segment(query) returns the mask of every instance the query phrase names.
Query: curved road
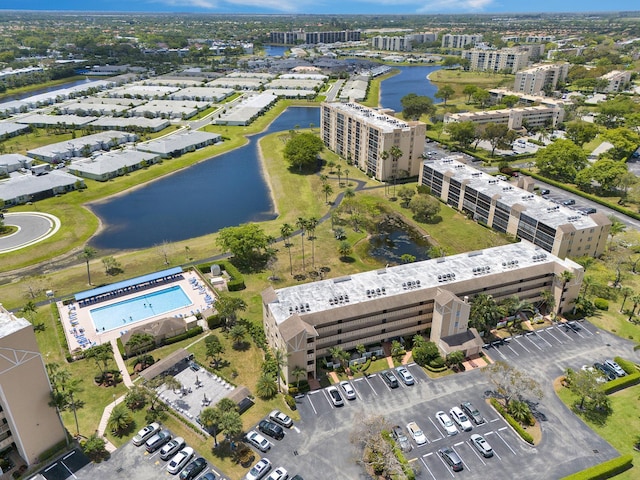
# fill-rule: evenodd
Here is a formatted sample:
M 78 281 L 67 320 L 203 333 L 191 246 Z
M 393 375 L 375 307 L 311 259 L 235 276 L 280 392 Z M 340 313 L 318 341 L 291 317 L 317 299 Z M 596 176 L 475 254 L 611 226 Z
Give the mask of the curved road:
M 40 212 L 22 212 L 18 213 L 6 213 L 4 220 L 5 225 L 10 226 L 14 226 L 19 229 L 12 234 L 0 238 L 0 253 L 7 253 L 41 241 L 56 233 L 60 227 L 60 222 L 58 218 L 52 215 Z

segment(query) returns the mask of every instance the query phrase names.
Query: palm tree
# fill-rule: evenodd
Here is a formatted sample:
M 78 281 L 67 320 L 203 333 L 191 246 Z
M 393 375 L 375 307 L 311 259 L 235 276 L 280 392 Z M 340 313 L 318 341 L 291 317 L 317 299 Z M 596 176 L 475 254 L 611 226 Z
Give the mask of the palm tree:
M 635 314 L 636 309 L 640 303 L 640 295 L 634 295 L 631 299 L 633 302 L 633 306 L 630 312 L 630 313 L 628 320 L 630 322 Z
M 382 161 L 383 165 L 389 157 L 389 152 L 385 150 L 384 150 L 379 153 L 379 157 Z M 388 193 L 386 182 L 385 183 L 385 195 L 389 194 Z M 374 172 L 367 171 L 368 174 L 372 174 Z
M 298 227 L 301 231 L 301 235 L 302 255 L 303 267 L 303 271 L 306 270 L 305 260 L 304 245 L 304 239 L 305 231 L 307 227 L 307 219 L 303 217 L 299 217 L 296 222 L 296 227 Z
M 91 280 L 89 263 L 91 259 L 95 257 L 97 253 L 96 249 L 89 246 L 85 246 L 81 254 L 80 253 L 80 258 L 86 262 L 86 266 L 88 279 L 88 283 L 90 286 L 92 285 Z
M 244 342 L 245 336 L 247 332 L 246 327 L 243 325 L 238 323 L 231 328 L 229 332 L 229 335 L 233 343 L 234 347 L 238 347 Z
M 280 349 L 275 349 L 273 353 L 274 353 L 274 360 L 276 364 L 277 370 L 277 380 L 278 392 L 281 392 L 281 386 L 280 382 L 282 369 L 287 366 L 287 354 L 284 350 Z
M 108 420 L 107 428 L 111 431 L 114 435 L 119 436 L 129 428 L 132 424 L 134 420 L 133 417 L 129 411 L 123 404 L 119 404 L 114 407 Z
M 214 448 L 218 445 L 217 441 L 218 425 L 220 421 L 221 411 L 217 408 L 207 407 L 202 409 L 199 416 L 203 427 L 209 432 L 213 432 L 212 435 L 214 439 Z
M 620 308 L 620 312 L 621 314 L 624 310 L 624 306 L 627 299 L 630 296 L 634 293 L 633 289 L 629 287 L 622 287 L 621 289 L 621 293 L 623 297 L 623 300 Z
M 322 190 L 325 195 L 325 203 L 328 204 L 329 204 L 328 200 L 328 196 L 332 194 L 333 193 L 333 189 L 330 184 L 326 183 L 325 182 L 322 186 Z
M 540 295 L 541 299 L 538 305 L 539 308 L 545 307 L 545 311 L 549 312 L 550 306 L 555 304 L 555 298 L 551 290 L 544 290 L 539 293 L 541 294 Z
M 610 239 L 609 248 L 610 250 L 615 236 L 625 231 L 627 226 L 622 222 L 614 215 L 611 215 L 608 217 L 611 222 L 609 233 Z
M 397 168 L 397 163 L 400 158 L 403 154 L 402 150 L 398 147 L 394 145 L 390 150 L 389 153 L 392 159 L 392 172 L 395 172 Z M 393 196 L 395 196 L 395 190 L 397 175 L 396 173 L 392 173 L 393 185 Z
M 33 318 L 34 316 L 37 312 L 37 307 L 34 301 L 33 300 L 29 300 L 23 307 L 21 311 L 23 315 L 26 315 L 29 319 L 32 324 L 33 324 Z
M 349 242 L 345 240 L 341 241 L 338 247 L 338 252 L 342 258 L 348 257 L 352 252 L 352 248 Z
M 219 295 L 213 305 L 218 314 L 225 319 L 226 327 L 228 329 L 232 327 L 236 323 L 237 317 L 237 312 L 246 310 L 247 306 L 246 302 L 242 299 L 238 297 L 233 297 L 229 295 Z
M 594 281 L 592 277 L 590 276 L 584 276 L 581 290 L 581 296 L 585 298 L 587 297 L 589 288 L 594 285 Z
M 290 272 L 293 276 L 292 262 L 291 249 L 291 244 L 288 240 L 293 232 L 293 228 L 290 224 L 286 223 L 281 226 L 280 232 L 284 242 L 285 246 L 288 250 L 290 262 Z
M 339 163 L 336 167 L 336 173 L 338 177 L 338 185 L 340 188 L 341 184 L 341 168 L 342 168 L 340 164 Z
M 319 223 L 317 217 L 311 217 L 307 220 L 307 224 L 306 226 L 309 233 L 308 236 L 312 243 L 312 267 L 315 269 L 315 230 Z
M 531 413 L 530 407 L 524 401 L 516 400 L 512 400 L 509 405 L 509 409 L 508 410 L 512 417 L 521 424 L 525 424 L 528 423 Z
M 505 314 L 504 308 L 498 304 L 492 296 L 487 294 L 478 294 L 472 300 L 470 312 L 470 326 L 474 327 L 481 331 L 486 335 L 494 328 L 496 327 L 498 322 Z
M 241 433 L 243 428 L 242 420 L 238 412 L 233 410 L 223 412 L 220 416 L 219 423 L 220 430 L 224 431 L 226 439 L 230 439 L 235 437 Z
M 564 294 L 566 286 L 574 277 L 574 275 L 570 270 L 565 270 L 560 273 L 557 277 L 562 284 L 561 298 L 558 301 L 557 310 L 555 314 L 560 315 L 562 309 L 561 307 L 562 297 Z
M 349 353 L 344 350 L 343 348 L 338 345 L 330 348 L 329 353 L 333 359 L 339 362 L 343 369 L 346 369 L 346 364 L 350 357 Z
M 344 173 L 346 178 L 346 186 L 349 186 L 349 173 L 350 173 L 349 169 L 345 169 Z
M 265 399 L 270 399 L 274 397 L 278 392 L 278 386 L 275 380 L 271 375 L 267 374 L 263 374 L 258 380 L 256 384 L 256 393 L 260 398 Z
M 308 374 L 307 373 L 306 369 L 300 366 L 295 366 L 291 372 L 292 376 L 296 379 L 296 387 L 299 391 L 299 388 L 300 378 L 305 376 Z

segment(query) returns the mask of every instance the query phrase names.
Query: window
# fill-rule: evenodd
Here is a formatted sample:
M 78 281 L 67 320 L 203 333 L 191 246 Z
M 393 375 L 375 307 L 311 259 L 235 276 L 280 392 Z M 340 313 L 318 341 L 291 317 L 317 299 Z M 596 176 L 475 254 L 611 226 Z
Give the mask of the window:
M 308 339 L 307 337 L 307 343 L 312 343 L 314 342 L 314 338 L 313 337 L 309 337 Z
M 308 362 L 307 360 L 307 365 L 312 365 L 314 364 L 314 360 L 309 360 Z
M 310 355 L 314 353 L 314 350 L 307 350 L 307 354 Z

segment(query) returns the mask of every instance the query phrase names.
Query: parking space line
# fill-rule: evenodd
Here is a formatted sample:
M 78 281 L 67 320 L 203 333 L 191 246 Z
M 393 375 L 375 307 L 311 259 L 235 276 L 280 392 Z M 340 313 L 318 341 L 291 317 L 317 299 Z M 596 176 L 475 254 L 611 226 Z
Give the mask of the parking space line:
M 540 335 L 536 332 L 534 332 L 534 335 L 539 338 L 544 342 L 550 347 L 552 347 L 552 344 L 550 343 Z
M 573 338 L 568 335 L 560 326 L 556 326 L 555 328 L 568 339 L 573 341 Z
M 376 396 L 378 396 L 378 394 L 369 380 L 369 376 L 365 376 L 364 378 L 365 380 L 368 384 Z M 373 376 L 372 374 L 371 376 Z
M 587 333 L 588 333 L 589 336 L 593 336 L 595 334 L 593 333 L 589 330 L 589 329 L 584 326 L 584 324 L 582 324 L 582 329 Z
M 509 449 L 514 455 L 518 455 L 517 454 L 504 439 L 500 434 L 499 432 L 508 428 L 506 426 L 499 429 L 495 432 L 496 434 Z
M 441 436 L 438 440 L 445 437 L 444 436 L 444 435 L 433 421 L 429 416 L 429 420 L 436 429 Z
M 431 455 L 432 455 L 432 452 L 421 457 L 421 460 L 427 470 L 431 476 L 434 480 L 438 480 L 437 479 L 433 474 L 429 468 L 423 457 L 425 457 Z
M 76 479 L 78 478 L 68 467 L 65 463 L 61 461 L 60 463 L 71 475 L 74 479 Z
M 525 338 L 526 339 L 539 350 L 542 351 L 542 348 L 535 343 L 530 337 L 532 335 L 525 335 L 524 339 Z
M 505 345 L 517 356 L 519 356 L 519 353 L 518 353 L 508 344 Z
M 548 327 L 550 328 L 546 330 L 547 335 L 548 334 L 557 341 L 561 344 L 564 344 L 564 342 L 559 339 L 554 335 L 553 334 L 549 329 L 551 329 L 554 327 Z
M 161 449 L 159 449 L 155 452 L 151 454 L 147 454 L 149 453 L 145 451 L 145 454 L 149 456 L 148 457 L 149 459 L 153 458 L 160 453 Z
M 335 408 L 332 401 L 331 400 L 328 395 L 326 391 L 326 389 L 322 389 L 322 391 L 324 395 L 325 398 L 329 404 L 331 409 L 333 409 Z
M 307 394 L 307 398 L 309 399 L 309 403 L 313 410 L 316 415 L 318 414 L 316 409 L 311 400 L 311 394 L 315 393 L 313 392 L 309 392 L 311 393 Z
M 472 441 L 469 438 L 467 441 L 472 451 L 483 464 L 484 465 L 486 466 L 486 463 L 482 457 L 477 451 L 477 450 L 473 445 Z
M 453 477 L 455 477 L 452 471 L 451 472 L 451 467 L 446 463 L 440 454 L 437 455 L 437 456 L 445 467 L 446 471 Z
M 458 456 L 461 460 L 465 467 L 468 471 L 472 471 L 468 466 L 466 462 L 464 460 L 460 454 L 456 449 L 455 446 L 451 446 L 452 450 L 455 451 Z M 460 442 L 461 445 L 464 442 Z
M 518 344 L 519 345 L 523 347 L 521 348 L 523 348 L 529 353 L 531 353 L 531 351 L 519 340 L 516 340 Z M 516 339 L 517 339 L 521 336 L 517 336 L 519 337 L 516 337 Z

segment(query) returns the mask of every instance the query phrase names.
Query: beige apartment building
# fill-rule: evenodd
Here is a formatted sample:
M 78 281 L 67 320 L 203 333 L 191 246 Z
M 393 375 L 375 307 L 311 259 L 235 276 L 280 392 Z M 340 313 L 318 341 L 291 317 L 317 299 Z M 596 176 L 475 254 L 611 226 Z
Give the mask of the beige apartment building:
M 554 106 L 542 105 L 527 107 L 519 107 L 507 109 L 491 110 L 450 114 L 445 114 L 444 119 L 444 123 L 460 122 L 469 121 L 479 124 L 495 123 L 498 124 L 506 124 L 510 129 L 517 130 L 523 127 L 529 128 L 535 128 L 549 126 L 555 127 L 563 121 L 565 113 L 563 106 L 557 105 Z
M 40 455 L 63 441 L 67 438 L 66 431 L 56 410 L 49 406 L 51 388 L 43 359 L 38 347 L 33 327 L 26 319 L 15 316 L 0 305 L 0 452 L 13 445 L 28 465 L 40 462 Z
M 606 93 L 610 93 L 619 92 L 623 90 L 626 86 L 630 84 L 631 80 L 631 71 L 624 71 L 614 70 L 600 77 L 600 79 L 607 81 L 607 86 L 602 90 Z
M 323 103 L 321 107 L 320 129 L 324 145 L 333 152 L 352 162 L 364 172 L 380 181 L 387 181 L 406 176 L 415 176 L 419 174 L 427 125 L 418 121 L 404 121 L 382 112 L 354 103 Z M 389 154 L 393 147 L 397 147 L 403 153 L 398 159 Z
M 480 49 L 476 48 L 462 51 L 461 57 L 469 61 L 469 65 L 468 70 L 475 71 L 507 72 L 514 73 L 527 67 L 529 62 L 530 52 L 516 48 L 508 48 L 497 50 Z
M 550 64 L 534 66 L 528 69 L 517 72 L 514 84 L 514 91 L 532 95 L 540 95 L 548 85 L 552 89 L 556 89 L 558 82 L 564 82 L 567 77 L 569 67 L 569 63 L 562 63 L 560 64 Z
M 556 310 L 561 312 L 570 310 L 579 294 L 583 276 L 583 267 L 569 259 L 562 260 L 527 241 L 498 247 L 396 266 L 277 289 L 270 287 L 262 292 L 264 330 L 269 346 L 286 352 L 288 361 L 282 372 L 288 382 L 296 382 L 292 370 L 301 366 L 310 378 L 315 378 L 317 361 L 329 355 L 330 347 L 339 346 L 345 350 L 355 349 L 357 345 L 376 348 L 381 342 L 425 332 L 430 328 L 430 340 L 436 343 L 443 354 L 459 350 L 471 355 L 478 353 L 484 342 L 475 329 L 468 327 L 471 302 L 476 294 L 488 294 L 499 300 L 515 295 L 534 304 L 541 300 L 541 291 L 552 291 L 557 303 Z M 557 277 L 564 271 L 571 271 L 574 276 L 565 286 Z
M 503 233 L 508 233 L 519 239 L 527 240 L 545 251 L 562 258 L 568 257 L 599 256 L 604 252 L 611 224 L 607 216 L 599 212 L 589 215 L 583 215 L 576 211 L 554 203 L 517 186 L 462 163 L 452 156 L 441 159 L 424 161 L 419 180 L 420 185 L 428 186 L 432 194 L 454 208 L 467 214 L 475 220 Z M 527 177 L 521 177 L 520 181 L 524 183 Z
M 474 45 L 480 42 L 482 42 L 483 38 L 482 34 L 475 34 L 471 35 L 461 34 L 446 34 L 442 36 L 442 42 L 441 44 L 442 48 L 463 48 L 467 45 Z

